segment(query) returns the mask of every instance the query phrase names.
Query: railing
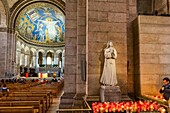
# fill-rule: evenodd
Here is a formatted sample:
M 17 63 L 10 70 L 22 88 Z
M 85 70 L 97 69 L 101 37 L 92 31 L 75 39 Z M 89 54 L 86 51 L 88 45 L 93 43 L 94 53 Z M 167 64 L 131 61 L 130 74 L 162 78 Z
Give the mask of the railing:
M 83 109 L 56 109 L 56 113 L 62 113 L 60 112 L 67 113 L 92 113 L 92 109 L 91 108 L 86 100 L 86 97 L 83 97 L 83 101 L 82 99 L 83 103 Z
M 162 101 L 157 99 L 146 97 L 148 96 L 142 95 L 139 97 L 138 96 L 139 99 L 146 100 L 151 100 L 155 101 L 166 108 L 168 108 L 168 104 L 167 101 Z

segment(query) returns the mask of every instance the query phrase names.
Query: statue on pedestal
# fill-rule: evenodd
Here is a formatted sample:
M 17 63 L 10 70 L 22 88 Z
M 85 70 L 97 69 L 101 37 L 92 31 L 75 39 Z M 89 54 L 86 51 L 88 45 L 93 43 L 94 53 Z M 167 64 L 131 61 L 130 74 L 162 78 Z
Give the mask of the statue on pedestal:
M 117 83 L 116 70 L 116 65 L 115 60 L 117 57 L 117 52 L 115 48 L 113 47 L 113 43 L 110 41 L 108 41 L 107 46 L 104 50 L 104 57 L 105 55 L 104 65 L 103 72 L 101 77 L 100 82 L 105 85 L 115 86 L 118 82 Z
M 105 55 L 104 66 L 102 76 L 101 75 L 100 81 L 102 84 L 100 90 L 101 103 L 102 102 L 114 102 L 121 101 L 121 93 L 120 88 L 119 86 L 115 86 L 118 84 L 116 74 L 116 64 L 115 60 L 117 57 L 117 52 L 115 48 L 113 47 L 113 43 L 110 41 L 108 41 L 107 46 L 104 50 L 104 57 Z

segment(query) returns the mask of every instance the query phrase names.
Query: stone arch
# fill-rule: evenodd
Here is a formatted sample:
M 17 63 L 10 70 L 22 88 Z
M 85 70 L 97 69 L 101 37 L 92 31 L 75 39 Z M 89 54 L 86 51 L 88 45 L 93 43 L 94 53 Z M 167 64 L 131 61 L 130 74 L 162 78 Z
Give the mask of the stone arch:
M 43 52 L 41 53 L 45 54 L 45 50 L 43 49 L 39 49 L 38 52 Z
M 28 46 L 25 46 L 25 53 L 28 54 L 29 54 L 29 52 L 30 50 Z
M 8 10 L 9 12 L 8 3 L 5 1 L 7 0 L 1 0 L 0 3 L 0 8 L 1 12 L 0 17 L 1 19 L 0 20 L 4 21 L 0 23 L 1 28 L 2 27 L 6 27 L 7 25 L 7 21 L 5 21 L 9 19 L 7 19 L 8 15 Z
M 14 61 L 15 58 L 16 60 L 16 52 L 15 54 L 16 48 L 16 42 L 15 29 L 15 25 L 16 19 L 18 15 L 23 9 L 25 7 L 33 3 L 40 2 L 54 4 L 52 5 L 58 6 L 58 7 L 63 13 L 64 15 L 65 13 L 65 2 L 64 2 L 61 0 L 58 1 L 54 0 L 43 0 L 39 1 L 35 0 L 28 1 L 30 0 L 18 0 L 14 2 L 13 3 L 10 7 L 9 9 L 9 2 L 11 1 L 7 0 L 1 0 L 0 5 L 1 6 L 5 8 L 1 11 L 1 13 L 4 12 L 3 17 L 5 18 L 2 20 L 6 21 L 7 19 L 7 22 L 3 22 L 7 24 L 3 26 L 2 27 L 7 27 L 7 31 L 8 33 L 6 37 L 7 37 L 7 41 L 8 43 L 7 47 L 6 58 L 5 58 L 7 63 L 5 65 L 5 70 L 3 71 L 9 70 L 13 72 L 14 72 L 14 67 L 11 66 L 13 66 L 12 61 Z M 11 50 L 13 51 L 11 54 Z M 0 26 L 1 27 L 1 24 Z
M 21 53 L 25 53 L 25 45 L 23 44 L 21 44 Z
M 19 0 L 19 1 L 14 4 L 11 8 L 11 15 L 9 19 L 9 28 L 13 29 L 14 31 L 15 25 L 15 21 L 17 20 L 15 20 L 18 15 L 19 14 L 21 10 L 24 10 L 22 9 L 30 4 L 36 3 L 37 2 L 36 0 L 28 1 Z M 61 10 L 65 15 L 65 2 L 61 1 L 48 0 L 44 0 L 42 1 L 38 1 L 39 2 L 44 2 L 52 4 L 60 8 L 58 9 L 62 9 Z
M 18 40 L 16 43 L 16 51 L 21 51 L 21 44 Z
M 32 51 L 33 55 L 36 55 L 36 49 L 34 48 L 29 49 Z

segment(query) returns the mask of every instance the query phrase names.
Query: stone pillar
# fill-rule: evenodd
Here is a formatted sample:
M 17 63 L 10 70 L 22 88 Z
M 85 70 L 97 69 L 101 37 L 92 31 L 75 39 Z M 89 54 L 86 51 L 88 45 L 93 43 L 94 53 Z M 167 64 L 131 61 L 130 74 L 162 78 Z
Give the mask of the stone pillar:
M 64 63 L 65 59 L 65 51 L 63 51 L 62 56 L 62 66 L 61 71 L 63 74 L 64 70 L 64 65 L 65 61 Z
M 7 60 L 8 55 L 7 50 L 8 47 L 7 42 L 8 41 L 7 36 L 7 23 L 9 23 L 5 21 L 8 19 L 5 19 L 9 16 L 6 15 L 6 11 L 5 10 L 1 10 L 1 20 L 0 35 L 0 51 L 1 49 L 0 54 L 1 54 L 0 57 L 1 61 L 0 59 L 0 66 L 1 64 L 0 69 L 0 77 L 5 77 L 5 73 L 8 69 L 7 68 L 7 62 L 8 58 Z
M 25 54 L 25 64 L 23 65 L 27 66 L 28 64 L 28 56 L 29 55 Z
M 20 60 L 20 51 L 16 51 L 16 73 L 19 73 Z
M 20 51 L 16 51 L 16 64 L 19 65 L 20 65 Z
M 36 67 L 39 67 L 38 60 L 39 56 L 38 55 L 38 50 L 36 53 Z
M 33 67 L 37 66 L 36 65 L 36 57 L 37 56 L 33 55 L 32 64 Z
M 20 65 L 24 65 L 25 63 L 25 62 L 24 59 L 25 61 L 24 54 L 25 53 L 21 53 L 20 56 Z
M 76 63 L 77 51 L 76 53 L 77 47 L 77 16 L 77 0 L 73 1 L 67 0 L 66 3 L 66 15 L 70 15 L 68 16 L 66 16 L 66 25 L 65 23 L 66 28 L 65 37 L 65 54 L 66 62 L 67 62 L 65 66 L 65 76 L 64 78 L 66 82 L 64 82 L 64 89 L 65 93 L 76 93 L 76 81 L 75 83 L 76 75 L 76 67 L 77 61 Z M 68 87 L 71 85 L 73 87 Z
M 88 0 L 77 0 L 77 32 L 78 30 L 77 35 L 77 49 L 76 53 L 77 51 L 76 62 L 76 93 L 81 94 L 88 94 L 87 89 L 87 81 L 84 79 L 82 79 L 87 77 L 83 76 L 85 75 L 84 71 L 85 73 L 85 68 L 84 68 L 86 64 L 81 62 L 85 62 L 86 58 L 86 35 L 88 35 L 87 28 L 88 30 L 88 23 L 86 23 L 87 21 L 88 16 L 86 15 L 90 15 L 88 13 Z
M 30 64 L 29 66 L 30 63 L 30 59 L 29 61 L 30 57 L 30 54 L 28 54 L 27 57 L 27 65 L 29 68 Z

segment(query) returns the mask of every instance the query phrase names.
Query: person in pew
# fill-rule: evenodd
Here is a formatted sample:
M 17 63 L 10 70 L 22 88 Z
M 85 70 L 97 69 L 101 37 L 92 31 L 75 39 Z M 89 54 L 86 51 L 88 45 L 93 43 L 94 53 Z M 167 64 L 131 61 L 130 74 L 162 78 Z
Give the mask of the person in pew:
M 8 96 L 9 94 L 9 90 L 6 85 L 5 83 L 2 88 L 2 92 L 3 96 Z
M 52 82 L 57 82 L 57 80 L 58 79 L 54 78 L 53 77 Z
M 4 80 L 3 78 L 1 81 L 1 82 L 3 85 L 5 81 Z
M 34 82 L 34 79 L 32 79 L 32 82 Z
M 47 83 L 47 81 L 45 78 L 43 79 L 44 81 L 42 82 Z
M 163 85 L 159 92 L 162 94 L 163 94 L 163 96 L 165 100 L 169 100 L 170 96 L 170 79 L 166 77 L 164 78 L 163 79 Z

